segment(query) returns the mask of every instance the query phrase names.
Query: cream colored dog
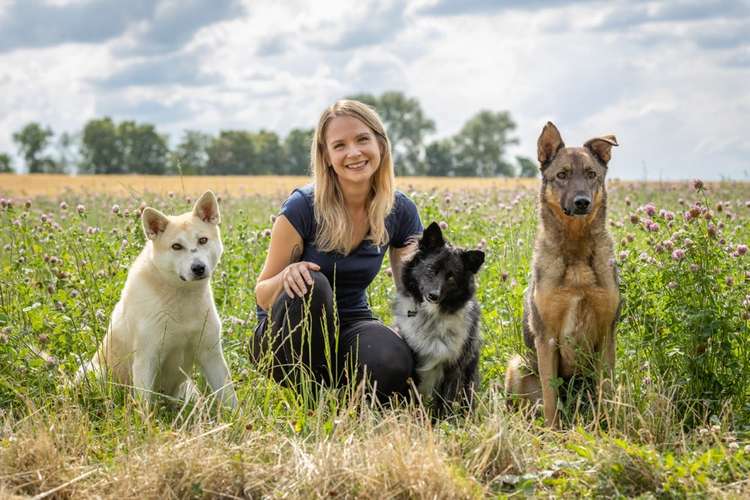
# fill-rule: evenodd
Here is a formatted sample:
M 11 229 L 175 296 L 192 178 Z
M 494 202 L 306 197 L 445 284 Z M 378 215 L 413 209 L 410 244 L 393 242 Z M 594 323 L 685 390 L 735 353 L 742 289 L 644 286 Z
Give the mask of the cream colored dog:
M 236 407 L 237 399 L 222 350 L 219 320 L 210 285 L 210 277 L 221 256 L 223 249 L 218 226 L 220 219 L 218 203 L 213 193 L 208 191 L 196 202 L 192 211 L 178 216 L 168 216 L 148 206 L 142 213 L 142 223 L 148 241 L 130 269 L 121 297 L 114 309 L 108 331 L 93 359 L 78 371 L 77 380 L 81 379 L 87 371 L 110 375 L 115 382 L 134 386 L 138 395 L 148 403 L 156 393 L 181 398 L 186 397 L 190 387 L 189 377 L 195 362 L 199 365 L 210 387 L 224 403 Z

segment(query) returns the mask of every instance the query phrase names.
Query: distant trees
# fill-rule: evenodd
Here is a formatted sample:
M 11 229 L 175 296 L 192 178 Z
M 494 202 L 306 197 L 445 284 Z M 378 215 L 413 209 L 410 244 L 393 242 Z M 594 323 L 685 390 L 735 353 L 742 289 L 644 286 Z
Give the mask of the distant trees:
M 310 171 L 310 156 L 314 129 L 303 129 L 295 128 L 290 131 L 285 139 L 283 144 L 285 160 L 284 164 L 286 169 L 284 173 L 292 175 L 307 175 Z
M 176 145 L 171 149 L 167 136 L 158 132 L 155 125 L 127 120 L 117 123 L 110 116 L 89 120 L 81 131 L 73 134 L 63 133 L 54 142 L 52 129 L 33 122 L 12 135 L 29 172 L 71 172 L 117 174 L 129 173 L 203 175 L 307 175 L 310 169 L 310 152 L 313 128 L 294 128 L 283 138 L 273 131 L 221 130 L 215 135 L 195 130 L 185 130 Z M 536 176 L 538 171 L 535 162 L 525 157 L 516 156 L 515 163 L 507 159 L 508 148 L 520 142 L 515 135 L 516 125 L 507 111 L 482 110 L 470 118 L 454 136 L 427 140 L 435 131 L 435 122 L 426 116 L 418 100 L 395 90 L 378 95 L 362 94 L 350 96 L 374 107 L 382 118 L 392 143 L 395 169 L 398 175 L 465 176 Z M 9 170 L 11 157 L 0 155 L 0 170 Z M 54 157 L 46 153 L 51 144 L 57 153 Z
M 158 134 L 154 126 L 150 124 L 139 124 L 133 121 L 124 121 L 116 125 L 109 116 L 104 118 L 91 120 L 85 125 L 82 136 L 81 153 L 82 157 L 81 168 L 83 172 L 112 174 L 125 173 L 162 174 L 167 173 L 169 151 L 166 136 Z
M 45 151 L 50 144 L 50 140 L 53 135 L 51 128 L 47 127 L 46 128 L 35 122 L 31 122 L 25 126 L 19 131 L 13 134 L 12 139 L 17 145 L 19 153 L 26 163 L 29 173 L 49 173 L 59 171 L 59 167 L 50 156 L 44 155 Z
M 13 172 L 11 156 L 6 153 L 0 153 L 0 173 L 11 173 Z

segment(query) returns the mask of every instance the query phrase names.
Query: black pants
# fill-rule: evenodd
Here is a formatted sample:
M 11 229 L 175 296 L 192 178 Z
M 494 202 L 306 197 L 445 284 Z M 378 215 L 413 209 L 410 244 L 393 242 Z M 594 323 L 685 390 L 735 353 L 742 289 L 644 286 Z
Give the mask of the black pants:
M 315 283 L 303 297 L 290 298 L 283 292 L 273 305 L 269 316 L 260 322 L 255 332 L 252 347 L 252 355 L 255 361 L 270 360 L 271 374 L 277 382 L 292 386 L 299 382 L 301 372 L 306 371 L 317 382 L 337 386 L 351 382 L 352 375 L 359 380 L 366 375 L 371 386 L 376 389 L 379 399 L 383 400 L 395 394 L 407 396 L 414 367 L 413 353 L 404 340 L 380 321 L 368 314 L 358 317 L 335 317 L 333 308 L 334 300 L 333 291 L 325 275 L 319 272 L 311 272 Z

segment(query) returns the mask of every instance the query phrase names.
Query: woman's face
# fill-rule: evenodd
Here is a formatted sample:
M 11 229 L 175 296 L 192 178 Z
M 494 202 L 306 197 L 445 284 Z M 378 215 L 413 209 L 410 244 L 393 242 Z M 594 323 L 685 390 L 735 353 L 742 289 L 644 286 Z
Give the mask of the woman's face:
M 369 184 L 372 177 L 379 167 L 381 160 L 381 152 L 379 143 L 374 133 L 368 126 L 358 119 L 350 116 L 336 116 L 329 122 L 325 137 L 328 160 L 335 172 L 342 187 Z

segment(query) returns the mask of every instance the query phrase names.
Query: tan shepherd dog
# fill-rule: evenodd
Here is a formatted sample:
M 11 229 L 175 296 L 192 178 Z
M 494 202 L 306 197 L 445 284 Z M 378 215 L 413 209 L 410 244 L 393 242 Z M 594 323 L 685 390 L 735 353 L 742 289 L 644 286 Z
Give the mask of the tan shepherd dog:
M 553 427 L 558 426 L 557 401 L 557 378 L 568 380 L 574 375 L 596 374 L 603 380 L 612 380 L 615 361 L 615 327 L 621 303 L 612 240 L 606 229 L 606 200 L 605 179 L 612 146 L 617 146 L 616 138 L 611 135 L 591 139 L 581 147 L 566 147 L 555 125 L 548 121 L 538 140 L 538 158 L 543 178 L 539 200 L 539 224 L 534 251 L 532 273 L 524 305 L 524 341 L 533 352 L 527 358 L 516 356 L 510 360 L 505 379 L 506 393 L 514 399 L 521 398 L 543 403 L 545 423 Z

